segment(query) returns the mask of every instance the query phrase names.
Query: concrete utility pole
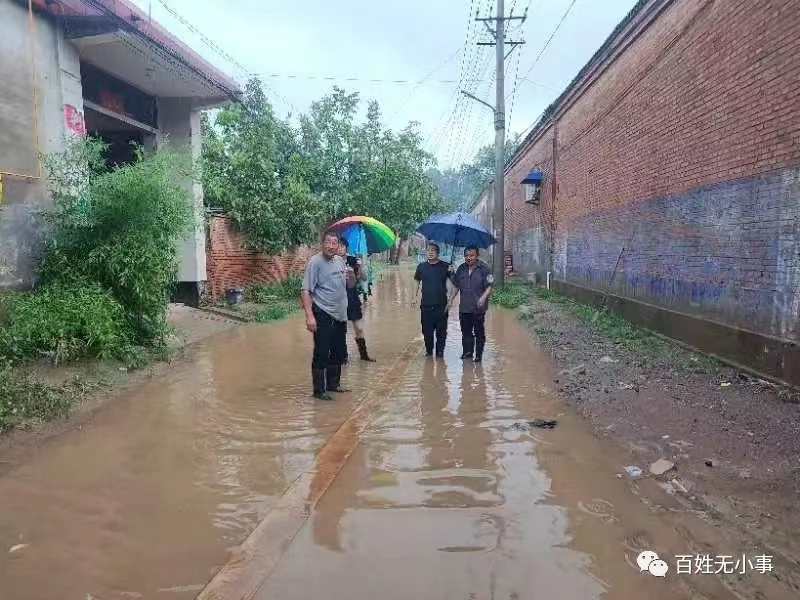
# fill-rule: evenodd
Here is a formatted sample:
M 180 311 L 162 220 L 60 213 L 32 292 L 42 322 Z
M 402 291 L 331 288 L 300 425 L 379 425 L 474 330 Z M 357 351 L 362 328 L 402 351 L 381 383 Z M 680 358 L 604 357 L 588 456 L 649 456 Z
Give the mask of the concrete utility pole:
M 504 285 L 504 251 L 505 237 L 504 214 L 504 158 L 505 136 L 505 98 L 504 83 L 505 45 L 510 44 L 513 48 L 524 43 L 520 41 L 512 42 L 505 42 L 505 22 L 512 20 L 525 21 L 526 15 L 505 17 L 504 0 L 497 0 L 497 16 L 475 19 L 483 22 L 496 40 L 492 42 L 479 42 L 479 45 L 496 45 L 496 103 L 494 107 L 463 90 L 463 94 L 489 107 L 494 113 L 495 135 L 495 172 L 494 215 L 496 243 L 494 247 L 493 257 L 494 269 L 494 286 Z M 496 24 L 493 30 L 487 23 L 491 21 Z

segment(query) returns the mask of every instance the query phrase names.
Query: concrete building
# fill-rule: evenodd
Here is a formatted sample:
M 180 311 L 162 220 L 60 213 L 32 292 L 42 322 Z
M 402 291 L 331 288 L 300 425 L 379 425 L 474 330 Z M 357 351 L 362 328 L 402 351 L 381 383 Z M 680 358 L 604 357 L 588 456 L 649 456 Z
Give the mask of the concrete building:
M 210 65 L 126 0 L 0 0 L 0 190 L 0 288 L 18 288 L 32 285 L 40 252 L 40 220 L 37 215 L 48 203 L 39 154 L 62 150 L 66 136 L 90 134 L 100 137 L 110 145 L 109 160 L 122 164 L 131 159 L 131 141 L 152 148 L 168 142 L 172 147 L 189 147 L 196 158 L 200 152 L 200 111 L 231 100 L 240 92 L 236 83 Z M 202 225 L 180 244 L 179 300 L 196 303 L 206 279 L 205 235 Z M 188 180 L 196 214 L 203 216 L 202 187 Z
M 515 267 L 538 272 L 552 271 L 560 289 L 585 298 L 601 296 L 641 322 L 737 362 L 751 364 L 766 373 L 800 382 L 800 198 L 800 3 L 795 0 L 641 0 L 528 134 L 506 168 L 505 191 L 506 245 L 513 252 Z M 522 181 L 534 170 L 543 176 L 535 201 Z

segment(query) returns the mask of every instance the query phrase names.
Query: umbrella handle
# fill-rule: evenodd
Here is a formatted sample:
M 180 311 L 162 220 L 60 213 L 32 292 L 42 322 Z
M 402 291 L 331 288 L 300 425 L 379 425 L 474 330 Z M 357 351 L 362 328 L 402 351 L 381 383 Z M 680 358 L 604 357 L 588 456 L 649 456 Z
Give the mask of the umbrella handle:
M 454 263 L 455 245 L 455 244 L 458 234 L 460 231 L 460 226 L 457 225 L 456 230 L 451 248 L 451 262 L 450 260 L 451 267 Z

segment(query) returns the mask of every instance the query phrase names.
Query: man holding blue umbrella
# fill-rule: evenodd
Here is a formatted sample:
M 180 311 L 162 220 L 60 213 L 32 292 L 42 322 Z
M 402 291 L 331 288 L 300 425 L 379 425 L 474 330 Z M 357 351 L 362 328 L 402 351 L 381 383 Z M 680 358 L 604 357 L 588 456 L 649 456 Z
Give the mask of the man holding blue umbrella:
M 450 243 L 454 247 L 465 247 L 465 263 L 460 266 L 452 279 L 457 291 L 461 296 L 459 312 L 462 332 L 463 359 L 473 359 L 477 362 L 481 362 L 485 343 L 485 314 L 494 281 L 489 266 L 479 260 L 479 248 L 487 248 L 497 241 L 472 215 L 461 212 L 432 216 L 418 227 L 416 231 L 428 239 Z

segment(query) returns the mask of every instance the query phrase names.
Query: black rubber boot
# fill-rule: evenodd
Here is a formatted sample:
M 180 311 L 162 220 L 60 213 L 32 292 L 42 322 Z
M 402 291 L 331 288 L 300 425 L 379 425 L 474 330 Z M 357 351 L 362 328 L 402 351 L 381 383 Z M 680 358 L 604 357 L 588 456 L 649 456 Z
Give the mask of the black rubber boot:
M 325 390 L 325 380 L 326 372 L 322 369 L 312 369 L 313 393 L 313 397 L 320 400 L 324 400 L 328 401 L 332 399 L 331 395 Z
M 340 364 L 335 366 L 329 366 L 326 371 L 327 383 L 327 392 L 345 393 L 351 390 L 342 387 L 340 383 L 341 377 L 341 368 Z
M 475 358 L 474 359 L 475 362 L 481 362 L 484 350 L 485 340 L 476 340 Z
M 360 355 L 360 360 L 367 362 L 377 362 L 369 356 L 367 351 L 366 342 L 364 338 L 356 338 L 356 341 Z

